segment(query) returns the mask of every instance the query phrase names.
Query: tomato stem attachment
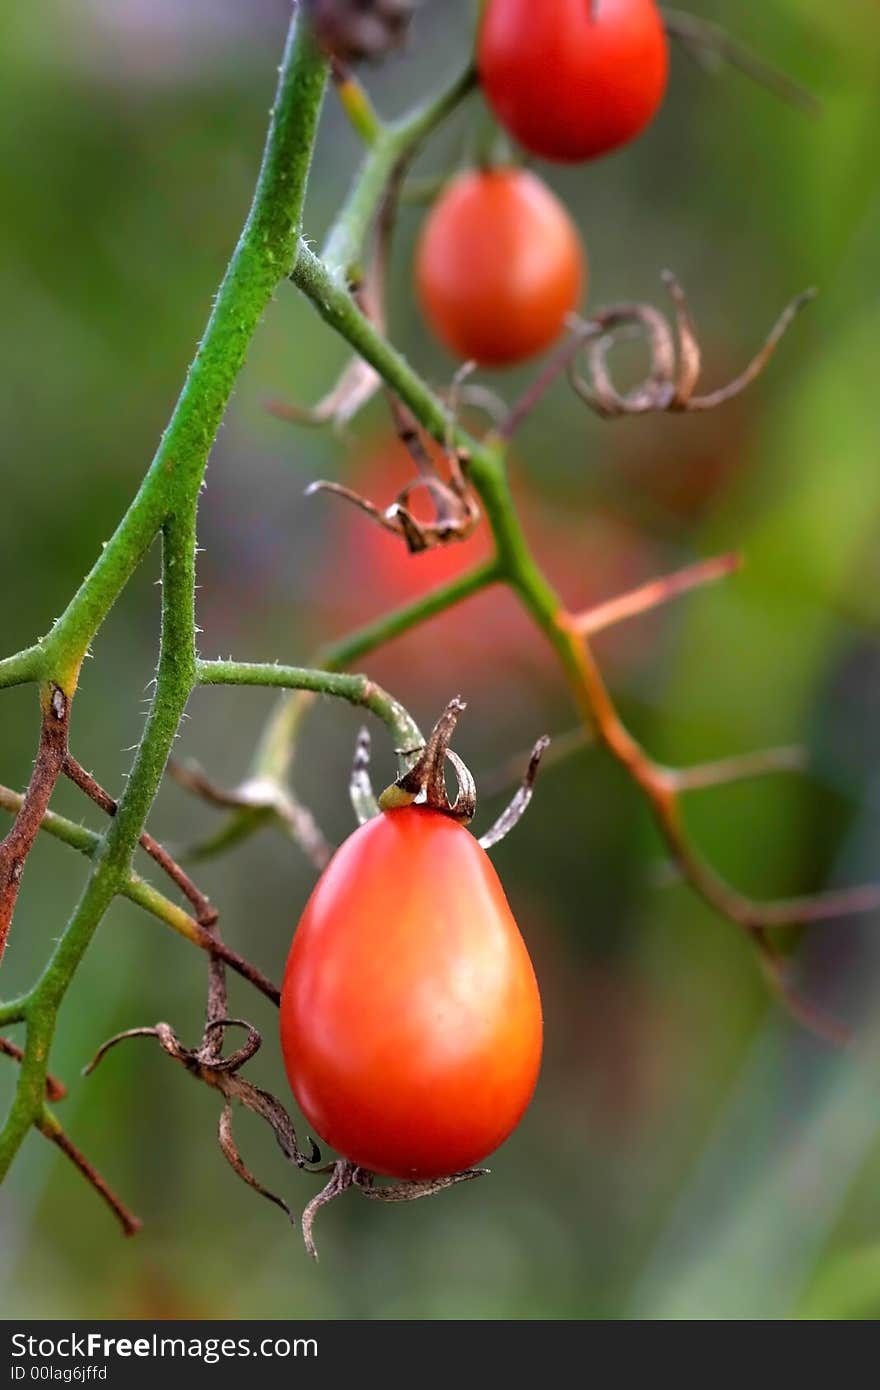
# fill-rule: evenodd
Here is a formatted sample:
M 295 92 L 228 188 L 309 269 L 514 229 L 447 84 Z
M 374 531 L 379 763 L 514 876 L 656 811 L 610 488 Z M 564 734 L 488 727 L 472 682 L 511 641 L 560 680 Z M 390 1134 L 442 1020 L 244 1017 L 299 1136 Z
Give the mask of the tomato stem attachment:
M 449 746 L 460 716 L 467 706 L 459 697 L 455 697 L 447 706 L 435 725 L 421 753 L 413 766 L 384 792 L 379 799 L 380 810 L 389 811 L 418 802 L 430 809 L 447 815 L 466 825 L 472 820 L 476 810 L 476 789 L 473 776 L 463 761 Z M 447 757 L 452 764 L 459 784 L 454 802 L 450 802 L 445 779 L 445 764 Z

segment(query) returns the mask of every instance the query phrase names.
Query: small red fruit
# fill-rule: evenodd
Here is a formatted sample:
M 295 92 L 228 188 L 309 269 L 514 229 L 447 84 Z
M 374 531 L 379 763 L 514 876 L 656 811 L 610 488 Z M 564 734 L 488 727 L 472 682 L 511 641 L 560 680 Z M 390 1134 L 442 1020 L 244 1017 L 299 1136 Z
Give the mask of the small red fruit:
M 317 1134 L 342 1155 L 370 1171 L 406 1180 L 446 1176 L 472 1166 L 504 1142 L 522 1117 L 537 1081 L 542 1047 L 541 1005 L 532 965 L 497 876 L 484 850 L 464 827 L 445 814 L 421 807 L 409 807 L 384 813 L 357 829 L 339 849 L 313 892 L 295 934 L 284 978 L 281 1002 L 281 1042 L 289 1081 L 299 1106 Z
M 655 116 L 665 93 L 669 67 L 668 42 L 660 13 L 654 0 L 494 0 L 489 0 L 479 35 L 478 64 L 483 91 L 500 122 L 523 146 L 541 157 L 562 162 L 579 162 L 606 154 L 636 138 Z
M 585 256 L 576 229 L 561 202 L 535 175 L 520 169 L 507 168 L 463 173 L 450 183 L 429 213 L 417 250 L 416 282 L 424 313 L 434 332 L 457 357 L 491 367 L 516 363 L 544 350 L 563 332 L 566 316 L 578 306 L 586 276 Z

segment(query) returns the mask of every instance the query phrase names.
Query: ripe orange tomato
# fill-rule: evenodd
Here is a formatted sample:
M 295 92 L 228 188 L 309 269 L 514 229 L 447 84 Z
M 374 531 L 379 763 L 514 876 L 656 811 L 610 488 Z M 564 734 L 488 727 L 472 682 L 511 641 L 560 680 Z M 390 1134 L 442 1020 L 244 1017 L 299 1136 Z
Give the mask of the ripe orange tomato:
M 636 138 L 651 121 L 663 100 L 668 76 L 668 41 L 655 0 L 497 0 L 489 0 L 479 35 L 478 66 L 486 97 L 502 125 L 531 152 L 554 161 L 577 162 L 603 155 Z
M 418 806 L 386 812 L 359 828 L 339 849 L 313 892 L 295 934 L 284 978 L 281 1002 L 281 1043 L 290 1084 L 299 1106 L 317 1134 L 341 1154 L 372 1172 L 407 1179 L 439 1177 L 468 1168 L 496 1149 L 513 1131 L 529 1103 L 538 1075 L 542 1044 L 541 1004 L 530 958 L 489 858 L 469 831 L 446 815 Z
M 426 318 L 439 338 L 460 358 L 491 367 L 516 363 L 542 351 L 562 333 L 566 315 L 577 307 L 586 277 L 585 256 L 576 230 L 563 205 L 535 175 L 523 170 L 511 168 L 468 172 L 453 179 L 431 210 L 419 241 L 416 268 L 417 289 Z

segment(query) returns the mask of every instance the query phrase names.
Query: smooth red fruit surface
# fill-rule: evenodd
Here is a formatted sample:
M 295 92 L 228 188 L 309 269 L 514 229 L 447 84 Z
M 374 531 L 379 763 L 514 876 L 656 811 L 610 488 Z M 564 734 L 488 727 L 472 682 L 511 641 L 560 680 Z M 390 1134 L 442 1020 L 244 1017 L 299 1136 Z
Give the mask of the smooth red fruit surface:
M 424 313 L 435 333 L 456 356 L 490 367 L 519 362 L 543 350 L 563 332 L 566 316 L 578 306 L 586 276 L 585 256 L 575 227 L 559 199 L 534 175 L 518 168 L 468 172 L 454 179 L 436 202 L 425 223 L 417 251 L 416 282 Z
M 668 43 L 660 12 L 652 0 L 506 0 L 489 0 L 479 35 L 478 64 L 482 87 L 499 121 L 527 149 L 552 161 L 577 162 L 603 155 L 631 141 L 649 124 L 662 102 L 668 78 Z
M 281 992 L 281 1041 L 288 1077 L 297 1102 L 317 1135 L 348 1159 L 376 1173 L 410 1179 L 442 1176 L 465 1169 L 487 1156 L 510 1135 L 525 1111 L 537 1080 L 542 1046 L 541 1004 L 530 959 L 488 855 L 465 828 L 441 813 L 411 806 L 386 813 L 360 827 L 339 849 L 313 892 L 294 937 Z

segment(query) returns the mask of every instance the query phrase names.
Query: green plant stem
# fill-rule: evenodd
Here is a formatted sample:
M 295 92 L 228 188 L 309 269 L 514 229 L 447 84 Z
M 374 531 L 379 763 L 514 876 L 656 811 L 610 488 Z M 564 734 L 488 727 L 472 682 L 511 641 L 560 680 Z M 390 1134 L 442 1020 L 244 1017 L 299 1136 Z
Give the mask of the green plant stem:
M 371 652 L 490 586 L 500 578 L 497 561 L 490 560 L 368 624 L 335 643 L 322 648 L 314 659 L 316 666 L 325 671 L 340 671 L 349 668 Z M 253 760 L 252 776 L 269 778 L 283 788 L 289 775 L 298 727 L 308 704 L 300 694 L 290 694 L 280 701 L 266 725 Z M 228 821 L 229 826 L 238 821 L 244 833 L 258 825 L 252 815 L 246 821 L 239 815 Z
M 251 340 L 280 281 L 289 273 L 297 253 L 308 173 L 326 78 L 326 65 L 305 23 L 294 21 L 289 33 L 264 157 L 250 213 L 216 298 L 210 319 L 175 409 L 153 461 L 130 508 L 73 599 L 42 643 L 49 673 L 69 693 L 89 645 L 117 597 L 174 507 L 175 499 L 194 498 L 201 483 L 209 453 Z
M 557 643 L 557 619 L 563 604 L 533 559 L 510 492 L 504 461 L 503 444 L 497 440 L 481 445 L 457 425 L 454 429 L 455 441 L 468 455 L 468 475 L 481 500 L 496 544 L 496 556 L 492 564 L 493 578 L 511 584 L 541 628 Z M 449 427 L 446 408 L 404 358 L 374 327 L 347 290 L 335 281 L 319 258 L 303 247 L 292 278 L 328 324 L 351 344 L 378 373 L 435 439 L 443 444 Z
M 27 1006 L 27 997 L 21 997 L 14 1000 L 0 1003 L 0 1028 L 25 1021 Z
M 386 126 L 375 109 L 368 93 L 352 73 L 344 69 L 339 70 L 333 69 L 333 79 L 339 101 L 350 124 L 365 146 L 371 146 L 381 135 Z
M 45 664 L 43 651 L 39 645 L 34 645 L 0 661 L 0 688 L 41 681 L 44 677 Z
M 240 685 L 304 691 L 334 696 L 372 712 L 389 727 L 399 750 L 410 752 L 421 749 L 425 741 L 417 725 L 402 705 L 367 677 L 283 666 L 270 663 L 263 664 L 228 661 L 200 661 L 197 666 L 197 681 L 203 685 Z
M 344 670 L 377 648 L 399 637 L 480 592 L 498 581 L 501 576 L 497 562 L 490 560 L 358 629 L 337 642 L 322 648 L 316 658 L 316 665 L 325 670 Z
M 474 85 L 476 78 L 473 66 L 469 65 L 437 96 L 428 101 L 423 107 L 399 121 L 391 124 L 374 123 L 368 150 L 350 194 L 332 228 L 323 248 L 322 259 L 330 275 L 344 285 L 357 283 L 360 278 L 360 264 L 366 239 L 382 199 L 396 169 L 414 158 L 421 144 L 457 107 Z
M 188 913 L 134 872 L 130 870 L 120 890 L 121 894 L 190 940 L 199 943 L 197 925 Z M 103 843 L 101 835 L 87 827 L 51 811 L 46 811 L 40 826 L 47 834 L 90 858 L 94 858 Z M 19 811 L 23 800 L 22 795 L 0 786 L 0 808 L 14 815 Z M 28 1002 L 24 999 L 0 1007 L 0 1026 L 9 1021 L 6 1010 L 21 1010 L 19 1019 L 23 1018 Z

